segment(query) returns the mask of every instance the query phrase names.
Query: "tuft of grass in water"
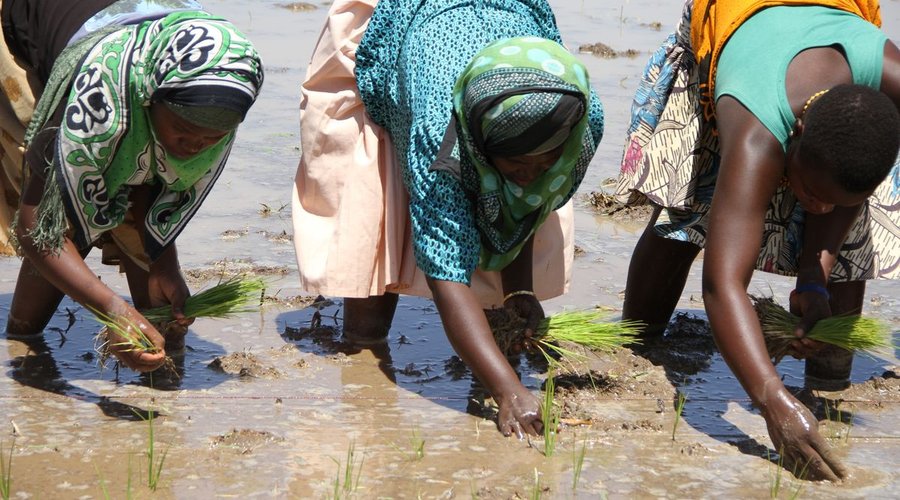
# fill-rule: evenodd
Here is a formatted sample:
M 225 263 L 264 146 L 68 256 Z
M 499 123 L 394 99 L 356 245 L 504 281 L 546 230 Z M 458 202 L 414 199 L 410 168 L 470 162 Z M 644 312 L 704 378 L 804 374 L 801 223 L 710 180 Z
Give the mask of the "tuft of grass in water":
M 638 337 L 645 325 L 639 321 L 598 322 L 604 315 L 601 311 L 591 310 L 584 311 L 565 311 L 552 315 L 544 320 L 539 328 L 537 342 L 539 348 L 547 355 L 549 351 L 562 356 L 577 357 L 577 353 L 559 346 L 558 342 L 570 342 L 592 350 L 611 351 L 626 344 L 641 342 Z
M 675 441 L 675 437 L 677 428 L 680 421 L 684 406 L 687 400 L 687 395 L 683 392 L 679 390 L 677 393 L 675 408 L 676 413 L 672 431 L 672 440 Z
M 851 351 L 867 351 L 894 347 L 890 329 L 883 321 L 858 315 L 840 315 L 822 319 L 817 322 L 811 331 L 807 333 L 807 338 L 835 345 Z M 760 297 L 749 295 L 758 316 L 769 355 L 776 364 L 789 352 L 790 344 L 797 339 L 793 331 L 801 319 L 785 309 L 771 297 Z
M 336 500 L 347 497 L 357 490 L 359 486 L 359 478 L 361 474 L 364 457 L 360 458 L 358 465 L 356 462 L 355 442 L 351 441 L 348 447 L 346 458 L 346 462 L 343 464 L 339 461 L 333 458 L 332 459 L 338 467 L 333 485 L 333 494 L 332 498 Z M 356 473 L 354 478 L 354 470 Z
M 573 449 L 573 475 L 572 488 L 574 492 L 576 489 L 582 472 L 586 450 L 586 438 L 582 443 L 581 449 L 577 451 Z
M 555 403 L 554 399 L 555 395 L 555 372 L 550 370 L 544 385 L 544 398 L 541 404 L 541 410 L 544 444 L 544 455 L 549 458 L 554 454 L 557 440 L 561 412 Z
M 265 281 L 258 278 L 250 278 L 234 277 L 189 297 L 185 302 L 183 313 L 187 317 L 196 318 L 200 317 L 221 318 L 229 317 L 237 314 L 256 311 L 261 303 L 266 287 Z M 156 324 L 173 320 L 171 306 L 167 305 L 141 311 L 145 318 L 152 323 Z
M 8 452 L 4 457 L 3 450 L 3 442 L 0 440 L 0 498 L 7 500 L 10 498 L 12 482 L 12 460 L 16 438 L 14 436 Z
M 147 470 L 147 482 L 148 486 L 152 491 L 156 491 L 164 464 L 168 451 L 167 447 L 161 454 L 157 451 L 154 426 L 155 418 L 155 414 L 153 410 L 149 410 L 146 418 L 137 411 L 133 412 L 148 424 L 148 439 L 146 449 L 144 453 L 148 461 Z M 129 483 L 130 481 L 130 473 L 129 475 Z

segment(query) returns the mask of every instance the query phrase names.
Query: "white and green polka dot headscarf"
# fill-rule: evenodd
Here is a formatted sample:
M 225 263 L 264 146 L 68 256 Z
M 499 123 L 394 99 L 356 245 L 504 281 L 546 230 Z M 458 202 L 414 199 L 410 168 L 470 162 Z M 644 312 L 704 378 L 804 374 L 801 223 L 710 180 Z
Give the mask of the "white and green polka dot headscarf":
M 479 52 L 461 74 L 454 87 L 453 103 L 460 149 L 460 167 L 463 186 L 476 203 L 476 221 L 482 236 L 481 267 L 488 270 L 501 270 L 516 257 L 524 243 L 551 212 L 569 199 L 576 176 L 579 182 L 594 152 L 588 124 L 588 104 L 590 90 L 586 68 L 561 45 L 551 40 L 535 37 L 518 37 L 496 41 Z M 497 152 L 488 143 L 500 146 L 510 156 L 553 149 L 560 145 L 563 149 L 560 159 L 538 179 L 525 188 L 505 179 L 489 161 L 487 151 Z M 577 102 L 577 111 L 565 125 L 540 132 L 541 117 L 559 113 L 561 102 Z M 543 135 L 536 144 L 532 139 L 536 130 Z

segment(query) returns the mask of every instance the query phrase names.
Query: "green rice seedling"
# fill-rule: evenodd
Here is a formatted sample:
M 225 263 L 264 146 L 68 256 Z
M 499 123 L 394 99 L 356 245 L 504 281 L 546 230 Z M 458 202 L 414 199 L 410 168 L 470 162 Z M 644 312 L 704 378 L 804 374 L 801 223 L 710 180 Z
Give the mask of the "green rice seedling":
M 413 429 L 412 434 L 409 439 L 412 450 L 408 455 L 410 460 L 413 461 L 421 460 L 425 455 L 424 451 L 425 441 L 419 434 L 418 430 Z M 392 448 L 399 453 L 406 455 L 407 453 L 399 446 L 394 443 L 389 443 Z
M 534 481 L 532 489 L 531 500 L 539 500 L 542 498 L 543 488 L 541 484 L 540 475 L 536 467 L 534 470 Z
M 783 486 L 784 460 L 784 452 L 782 447 L 777 461 L 773 461 L 767 449 L 767 457 L 773 468 L 771 469 L 769 490 L 770 498 L 775 499 L 779 498 Z M 808 462 L 798 469 L 799 464 L 794 464 L 792 473 L 795 479 L 790 480 L 793 485 L 789 486 L 788 497 L 791 500 L 796 500 L 799 496 L 803 486 L 803 481 L 806 476 Z
M 626 344 L 639 343 L 638 337 L 644 326 L 643 322 L 626 320 L 613 322 L 598 322 L 603 316 L 602 311 L 566 311 L 555 314 L 545 319 L 539 329 L 537 343 L 546 356 L 551 352 L 561 356 L 577 357 L 578 353 L 559 346 L 559 342 L 568 342 L 579 345 L 592 350 L 611 351 Z
M 101 367 L 105 365 L 111 354 L 111 348 L 116 347 L 125 352 L 136 351 L 141 351 L 153 354 L 161 351 L 155 346 L 138 325 L 127 318 L 123 317 L 114 318 L 99 311 L 91 309 L 96 319 L 103 327 L 96 337 L 95 341 Z M 174 362 L 170 356 L 166 356 L 162 367 L 171 373 L 178 374 Z M 111 336 L 115 337 L 117 341 L 111 344 Z M 122 327 L 121 322 L 126 323 L 126 328 Z
M 819 320 L 806 336 L 810 339 L 835 345 L 851 351 L 868 351 L 894 347 L 890 329 L 886 323 L 877 319 L 864 317 L 857 315 L 839 315 Z M 798 339 L 793 332 L 801 319 L 782 307 L 771 297 L 759 297 L 751 295 L 751 300 L 759 318 L 762 331 L 769 355 L 776 364 L 789 352 L 791 343 Z
M 7 500 L 10 498 L 12 482 L 12 459 L 15 446 L 15 436 L 14 436 L 8 452 L 5 457 L 3 453 L 3 442 L 0 440 L 0 498 Z
M 672 431 L 672 440 L 675 441 L 675 437 L 677 428 L 680 421 L 684 406 L 687 400 L 687 395 L 681 391 L 677 391 L 677 396 L 676 400 L 675 409 L 676 413 Z
M 413 456 L 415 460 L 419 460 L 423 459 L 425 454 L 424 452 L 425 440 L 419 435 L 418 431 L 414 429 L 410 440 L 413 450 Z
M 189 297 L 185 302 L 183 312 L 186 317 L 195 318 L 201 317 L 220 318 L 226 318 L 237 314 L 256 311 L 261 303 L 266 287 L 265 281 L 258 278 L 249 279 L 240 277 L 234 277 Z M 167 305 L 142 311 L 145 318 L 152 323 L 156 324 L 174 320 L 171 306 Z
M 155 413 L 153 410 L 149 410 L 146 417 L 135 411 L 134 413 L 148 424 L 148 439 L 145 454 L 148 461 L 147 468 L 147 482 L 148 486 L 151 490 L 156 491 L 164 464 L 168 451 L 168 447 L 160 454 L 157 449 L 154 429 Z
M 332 458 L 338 467 L 335 479 L 333 485 L 333 499 L 338 500 L 341 498 L 346 498 L 357 490 L 359 486 L 359 478 L 361 474 L 364 457 L 360 458 L 359 464 L 356 463 L 356 459 L 355 442 L 351 441 L 348 447 L 346 458 L 346 462 L 342 465 L 340 461 Z M 356 474 L 354 479 L 354 470 Z
M 556 443 L 560 419 L 560 411 L 554 401 L 555 393 L 555 372 L 551 370 L 548 375 L 544 385 L 544 398 L 541 404 L 541 411 L 544 442 L 544 455 L 549 458 L 554 454 Z
M 109 500 L 110 496 L 106 486 L 106 481 L 103 476 L 100 470 L 95 463 L 91 463 L 94 467 L 96 473 L 99 480 L 99 484 L 103 498 Z
M 578 451 L 573 449 L 573 475 L 572 488 L 574 492 L 576 490 L 582 472 L 586 450 L 586 438 L 582 443 L 582 445 Z
M 131 500 L 133 497 L 132 471 L 132 456 L 129 452 L 128 459 L 127 473 L 126 492 L 126 499 Z

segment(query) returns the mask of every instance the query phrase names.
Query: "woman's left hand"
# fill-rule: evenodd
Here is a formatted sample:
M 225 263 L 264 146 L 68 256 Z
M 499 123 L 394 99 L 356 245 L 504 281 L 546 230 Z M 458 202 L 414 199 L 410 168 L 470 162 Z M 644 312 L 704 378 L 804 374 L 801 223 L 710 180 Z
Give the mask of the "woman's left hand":
M 544 312 L 539 300 L 532 294 L 513 295 L 504 301 L 504 308 L 522 318 L 526 320 L 526 324 L 524 334 L 526 338 L 533 338 L 537 332 L 541 322 L 545 316 Z

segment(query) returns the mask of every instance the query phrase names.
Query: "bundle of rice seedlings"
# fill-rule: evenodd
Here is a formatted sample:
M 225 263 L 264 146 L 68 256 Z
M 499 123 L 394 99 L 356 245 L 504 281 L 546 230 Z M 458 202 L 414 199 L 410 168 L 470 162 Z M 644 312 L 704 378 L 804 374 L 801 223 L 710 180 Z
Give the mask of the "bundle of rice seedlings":
M 200 317 L 223 318 L 242 313 L 256 311 L 261 303 L 266 286 L 265 281 L 258 278 L 248 279 L 240 277 L 233 277 L 212 287 L 193 295 L 186 300 L 183 310 L 185 317 L 195 318 Z M 141 311 L 145 318 L 152 323 L 157 324 L 174 320 L 171 306 L 167 305 Z
M 121 317 L 116 318 L 92 309 L 96 319 L 103 327 L 95 339 L 101 367 L 105 365 L 111 354 L 111 348 L 116 347 L 118 351 L 127 352 L 138 351 L 147 352 L 152 354 L 159 353 L 160 349 L 149 339 L 139 326 L 127 318 Z M 177 374 L 176 368 L 171 357 L 167 355 L 162 366 L 171 373 Z M 118 339 L 112 344 L 112 336 Z M 126 327 L 121 326 L 124 321 Z
M 806 338 L 832 344 L 851 351 L 870 351 L 882 348 L 893 348 L 891 332 L 887 324 L 879 320 L 855 315 L 840 315 L 823 319 L 817 322 L 811 331 L 807 333 Z M 791 343 L 798 339 L 793 332 L 801 319 L 780 306 L 772 297 L 760 297 L 749 295 L 759 318 L 763 335 L 769 355 L 776 364 L 789 352 Z
M 555 314 L 544 320 L 539 330 L 539 335 L 536 342 L 544 354 L 549 355 L 548 350 L 562 356 L 578 357 L 578 353 L 560 346 L 559 343 L 567 342 L 579 345 L 591 350 L 599 350 L 609 352 L 626 344 L 637 343 L 641 342 L 638 336 L 645 326 L 642 322 L 627 320 L 611 322 L 598 322 L 603 316 L 602 311 L 590 310 L 584 311 L 566 311 Z

